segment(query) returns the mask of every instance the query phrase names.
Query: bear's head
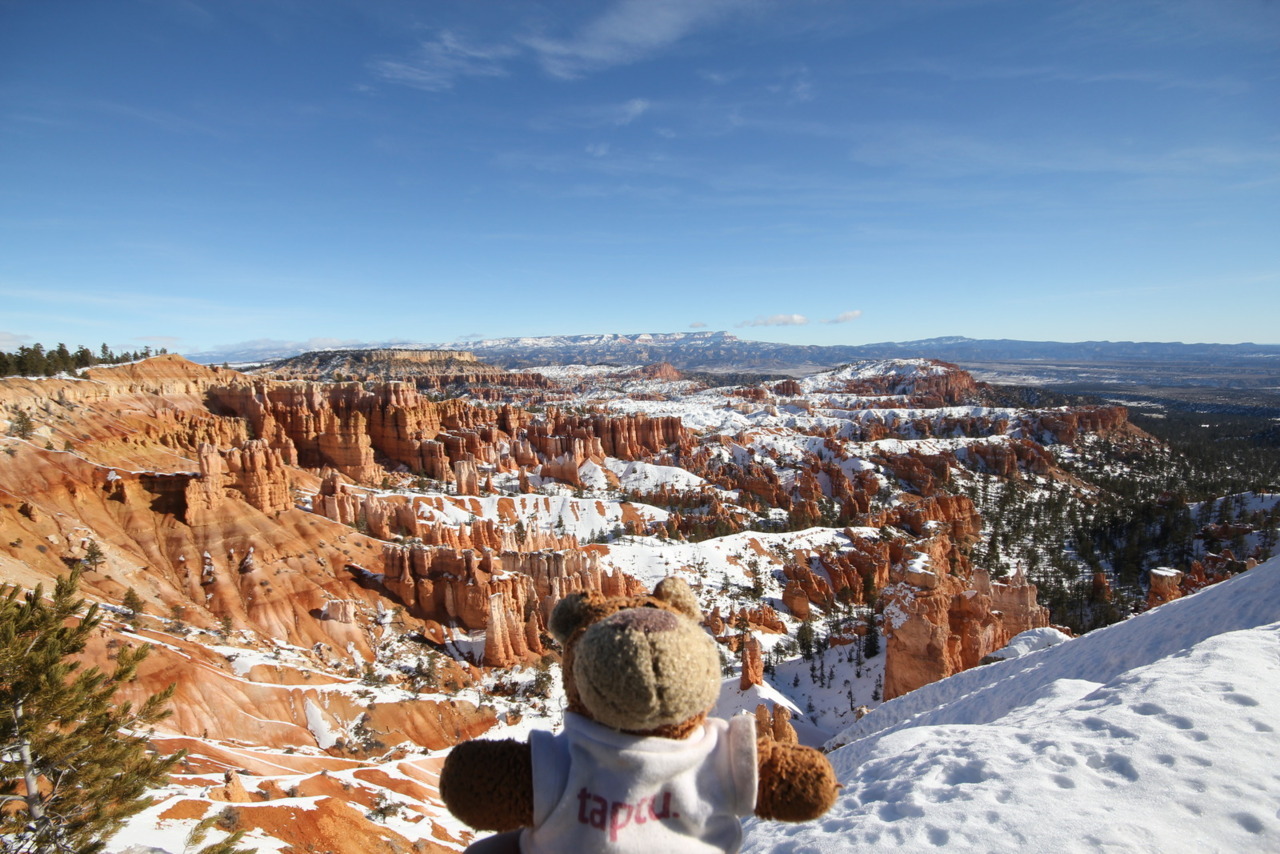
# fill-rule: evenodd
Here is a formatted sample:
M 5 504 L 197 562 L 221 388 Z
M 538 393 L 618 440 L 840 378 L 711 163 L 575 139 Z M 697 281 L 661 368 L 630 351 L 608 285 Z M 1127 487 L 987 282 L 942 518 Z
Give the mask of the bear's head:
M 719 656 L 714 639 L 700 627 L 701 613 L 692 591 L 684 581 L 670 576 L 659 583 L 651 595 L 607 597 L 595 593 L 569 595 L 555 607 L 548 628 L 563 646 L 563 674 L 569 710 L 613 729 L 633 734 L 685 738 L 700 726 L 718 697 L 721 677 Z

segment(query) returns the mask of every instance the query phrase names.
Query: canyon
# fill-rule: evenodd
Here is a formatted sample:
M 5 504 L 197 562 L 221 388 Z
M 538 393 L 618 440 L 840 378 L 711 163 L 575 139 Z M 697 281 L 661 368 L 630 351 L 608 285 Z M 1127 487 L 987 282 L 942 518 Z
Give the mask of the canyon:
M 985 481 L 1020 490 L 1059 490 L 1087 502 L 1093 488 L 1060 464 L 1081 443 L 1105 441 L 1139 449 L 1150 442 L 1118 406 L 1018 408 L 987 405 L 988 390 L 956 365 L 925 359 L 865 362 L 806 377 L 740 386 L 712 386 L 668 366 L 556 366 L 514 373 L 484 365 L 469 353 L 365 352 L 243 372 L 168 355 L 64 377 L 0 380 L 0 417 L 26 413 L 34 427 L 29 436 L 0 438 L 0 581 L 29 589 L 82 566 L 81 594 L 109 610 L 88 658 L 105 665 L 122 647 L 150 643 L 154 651 L 120 699 L 136 701 L 174 683 L 173 715 L 156 737 L 160 749 L 187 748 L 186 764 L 128 832 L 136 840 L 216 814 L 287 851 L 453 851 L 472 837 L 441 808 L 434 783 L 443 754 L 460 740 L 554 726 L 559 714 L 558 651 L 546 627 L 554 603 L 573 591 L 632 594 L 673 572 L 690 580 L 723 651 L 727 696 L 789 738 L 827 736 L 877 704 L 978 665 L 1019 633 L 1051 623 L 1025 571 L 997 575 L 978 556 L 987 523 L 970 493 Z M 1212 580 L 1213 563 L 1192 579 L 1161 575 L 1151 594 L 1155 605 Z M 784 695 L 804 678 L 807 689 L 766 707 L 753 699 L 767 682 Z M 794 639 L 815 627 L 821 640 L 818 669 Z M 883 636 L 884 652 L 855 662 L 868 632 Z M 144 604 L 134 611 L 122 606 L 129 590 Z M 847 691 L 830 688 L 839 662 Z

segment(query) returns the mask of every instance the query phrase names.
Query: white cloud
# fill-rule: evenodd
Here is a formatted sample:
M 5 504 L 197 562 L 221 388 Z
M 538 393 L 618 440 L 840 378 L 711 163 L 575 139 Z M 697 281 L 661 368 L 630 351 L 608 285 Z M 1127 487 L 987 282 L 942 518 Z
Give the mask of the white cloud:
M 738 71 L 727 72 L 723 72 L 711 70 L 703 70 L 698 72 L 699 76 L 706 81 L 714 85 L 724 85 L 742 76 L 742 72 Z
M 767 91 L 784 96 L 792 104 L 811 101 L 815 98 L 812 76 L 808 69 L 803 66 L 783 73 L 781 81 L 777 83 L 766 87 Z
M 762 316 L 737 324 L 738 328 L 749 327 L 790 326 L 798 326 L 807 325 L 810 321 L 805 315 L 797 314 L 777 314 L 766 317 Z
M 833 318 L 822 321 L 823 323 L 832 324 L 838 324 L 850 322 L 859 318 L 862 314 L 861 310 L 845 311 Z
M 716 20 L 731 10 L 734 4 L 728 0 L 621 0 L 610 9 L 583 27 L 570 39 L 557 39 L 538 36 L 525 39 L 525 44 L 535 52 L 544 69 L 553 76 L 571 79 L 590 71 L 639 61 L 681 40 L 700 27 Z
M 0 331 L 0 351 L 14 351 L 27 342 L 32 340 L 31 336 Z
M 707 328 L 708 324 L 701 322 L 693 322 L 689 324 L 689 328 L 694 329 L 700 329 Z
M 586 146 L 586 153 L 594 157 L 604 157 L 609 153 L 610 147 L 610 143 L 591 143 Z
M 624 126 L 629 124 L 649 110 L 651 106 L 651 102 L 642 98 L 633 98 L 627 102 L 621 107 L 619 115 L 615 120 L 615 124 L 619 126 Z
M 379 60 L 371 63 L 372 70 L 385 80 L 429 91 L 444 91 L 452 88 L 460 77 L 500 77 L 508 74 L 504 63 L 518 55 L 518 50 L 507 46 L 480 46 L 467 43 L 451 31 L 442 31 L 435 40 L 422 43 L 414 57 L 408 60 Z
M 183 339 L 174 336 L 158 335 L 147 335 L 145 336 L 135 336 L 132 340 L 145 342 L 169 349 L 176 347 Z
M 663 51 L 703 27 L 742 9 L 744 0 L 618 0 L 612 6 L 566 35 L 531 34 L 485 45 L 473 43 L 453 31 L 443 29 L 434 39 L 422 42 L 415 54 L 407 59 L 387 58 L 370 61 L 369 68 L 383 80 L 429 91 L 449 91 L 463 77 L 507 77 L 511 62 L 532 56 L 550 76 L 574 80 L 592 71 L 640 61 Z M 643 99 L 634 99 L 625 104 L 615 122 L 621 126 L 631 122 L 651 106 Z

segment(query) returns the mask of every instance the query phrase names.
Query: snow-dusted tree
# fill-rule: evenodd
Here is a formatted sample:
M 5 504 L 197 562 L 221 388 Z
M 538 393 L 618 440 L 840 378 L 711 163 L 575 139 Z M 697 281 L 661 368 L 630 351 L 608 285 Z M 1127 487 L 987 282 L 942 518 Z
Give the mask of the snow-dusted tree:
M 125 819 L 150 805 L 146 791 L 162 784 L 182 753 L 159 755 L 149 748 L 147 728 L 168 715 L 165 707 L 173 688 L 153 696 L 136 709 L 113 699 L 118 688 L 133 679 L 150 646 L 121 652 L 110 675 L 95 667 L 84 669 L 72 657 L 81 652 L 102 618 L 95 604 L 82 614 L 84 601 L 76 598 L 80 570 L 58 580 L 51 601 L 45 601 L 41 587 L 21 598 L 17 587 L 0 587 L 0 850 L 6 854 L 68 852 L 95 854 Z

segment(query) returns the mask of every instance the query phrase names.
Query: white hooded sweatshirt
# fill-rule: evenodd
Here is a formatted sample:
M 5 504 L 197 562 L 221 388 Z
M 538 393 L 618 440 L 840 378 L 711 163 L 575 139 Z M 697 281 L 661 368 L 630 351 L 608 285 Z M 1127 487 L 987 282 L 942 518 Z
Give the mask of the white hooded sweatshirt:
M 520 844 L 523 854 L 591 854 L 595 852 L 635 852 L 641 854 L 737 852 L 743 835 L 738 817 L 752 814 L 755 806 L 758 776 L 754 717 L 740 716 L 728 721 L 712 718 L 686 740 L 626 735 L 569 712 L 561 735 L 538 730 L 530 736 L 534 782 L 534 825 L 521 833 Z

